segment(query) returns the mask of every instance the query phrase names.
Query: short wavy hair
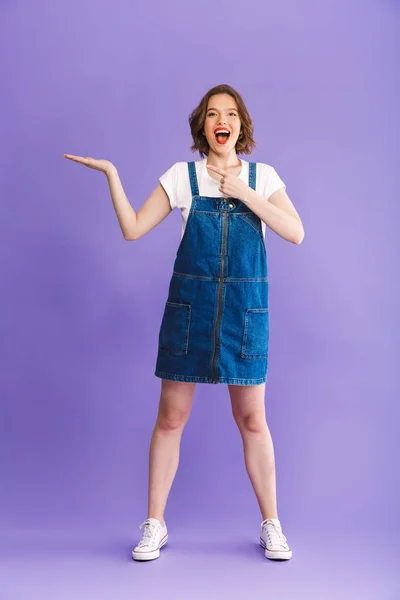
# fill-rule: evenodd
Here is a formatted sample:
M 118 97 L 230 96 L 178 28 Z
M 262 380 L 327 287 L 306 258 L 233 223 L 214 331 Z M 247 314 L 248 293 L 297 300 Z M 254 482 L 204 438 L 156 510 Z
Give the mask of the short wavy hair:
M 189 116 L 189 123 L 193 140 L 193 145 L 189 148 L 194 152 L 197 150 L 202 158 L 208 155 L 209 151 L 209 145 L 205 136 L 202 132 L 204 126 L 209 98 L 217 94 L 229 94 L 236 102 L 241 123 L 241 133 L 236 143 L 235 150 L 237 154 L 249 155 L 256 146 L 256 143 L 253 137 L 254 130 L 252 120 L 243 100 L 240 94 L 233 88 L 226 84 L 220 84 L 212 88 L 204 95 L 199 104 L 192 112 Z

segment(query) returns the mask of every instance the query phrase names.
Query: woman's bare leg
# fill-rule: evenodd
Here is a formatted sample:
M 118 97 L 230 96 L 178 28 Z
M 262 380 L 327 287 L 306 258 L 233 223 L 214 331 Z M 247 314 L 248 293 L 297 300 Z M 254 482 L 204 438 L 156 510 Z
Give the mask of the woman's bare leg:
M 272 438 L 266 420 L 264 399 L 265 395 L 265 383 L 253 386 L 246 386 L 228 385 L 234 419 L 237 424 L 242 437 L 246 469 L 250 479 L 258 501 L 263 520 L 269 518 L 277 518 L 276 480 L 274 451 Z
M 162 379 L 161 392 L 158 415 L 150 443 L 149 465 L 148 500 L 148 517 L 154 517 L 164 523 L 164 513 L 169 493 L 178 468 L 180 444 L 182 433 L 191 411 L 196 383 L 174 381 Z

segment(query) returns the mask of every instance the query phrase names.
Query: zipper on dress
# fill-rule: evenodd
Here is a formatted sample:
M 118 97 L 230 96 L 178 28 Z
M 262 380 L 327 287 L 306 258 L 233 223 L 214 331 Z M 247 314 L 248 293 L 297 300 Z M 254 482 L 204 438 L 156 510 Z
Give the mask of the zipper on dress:
M 222 256 L 220 273 L 219 290 L 218 300 L 217 315 L 216 321 L 214 329 L 214 351 L 212 363 L 212 383 L 218 383 L 218 379 L 216 376 L 215 364 L 217 351 L 217 339 L 218 327 L 221 314 L 222 294 L 223 281 L 224 271 L 225 255 L 226 241 L 226 230 L 227 214 L 225 210 L 224 212 L 223 231 Z

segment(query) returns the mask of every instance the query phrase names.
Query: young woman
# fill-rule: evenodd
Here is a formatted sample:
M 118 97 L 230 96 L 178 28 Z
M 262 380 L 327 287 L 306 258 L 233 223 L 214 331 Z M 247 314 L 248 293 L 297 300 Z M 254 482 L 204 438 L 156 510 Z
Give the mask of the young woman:
M 199 152 L 203 160 L 175 163 L 159 178 L 160 182 L 137 213 L 131 206 L 125 194 L 115 166 L 110 161 L 64 154 L 65 157 L 106 174 L 115 211 L 125 240 L 138 240 L 157 225 L 177 206 L 181 209 L 182 231 L 160 328 L 155 375 L 161 378 L 161 394 L 157 419 L 150 444 L 148 517 L 139 527 L 144 529 L 141 540 L 131 553 L 135 560 L 150 560 L 158 557 L 168 538 L 164 514 L 168 496 L 178 467 L 181 436 L 191 410 L 196 383 L 224 383 L 228 385 L 234 419 L 242 436 L 246 468 L 257 498 L 262 517 L 260 539 L 266 557 L 272 559 L 290 559 L 292 552 L 283 533 L 277 511 L 274 448 L 266 418 L 264 400 L 268 361 L 269 323 L 267 263 L 264 239 L 266 225 L 288 242 L 300 244 L 304 236 L 302 222 L 286 192 L 285 185 L 271 165 L 240 160 L 236 154 L 249 155 L 255 146 L 252 121 L 240 94 L 229 85 L 218 85 L 207 92 L 189 118 L 193 144 L 190 150 Z

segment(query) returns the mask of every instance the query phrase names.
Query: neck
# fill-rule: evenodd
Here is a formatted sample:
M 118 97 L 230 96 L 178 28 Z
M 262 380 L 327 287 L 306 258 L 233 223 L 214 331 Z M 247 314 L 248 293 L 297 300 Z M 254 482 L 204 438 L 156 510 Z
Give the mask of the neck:
M 216 153 L 210 148 L 208 155 L 206 159 L 206 164 L 218 167 L 224 169 L 238 167 L 242 164 L 240 159 L 238 158 L 234 149 L 228 153 L 222 156 Z

